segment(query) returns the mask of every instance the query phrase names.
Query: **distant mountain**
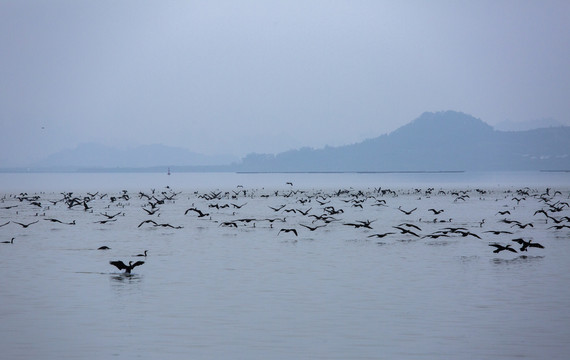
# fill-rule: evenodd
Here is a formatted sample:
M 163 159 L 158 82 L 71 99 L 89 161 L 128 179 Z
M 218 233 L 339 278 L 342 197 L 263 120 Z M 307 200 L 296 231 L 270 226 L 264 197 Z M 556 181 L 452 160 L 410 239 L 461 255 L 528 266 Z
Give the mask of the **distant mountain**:
M 274 155 L 262 154 L 251 154 L 245 157 L 240 166 L 240 171 L 452 171 L 475 170 L 570 170 L 570 127 L 555 127 L 516 132 L 497 131 L 479 119 L 463 113 L 451 111 L 432 113 L 426 112 L 417 119 L 389 134 L 350 145 L 320 149 L 303 148 Z
M 552 118 L 545 118 L 543 119 L 532 120 L 517 122 L 519 121 L 506 120 L 498 123 L 493 126 L 495 130 L 504 131 L 523 131 L 551 127 L 558 127 L 568 125 Z
M 92 143 L 78 145 L 75 149 L 69 149 L 53 154 L 34 164 L 32 167 L 51 168 L 108 168 L 127 167 L 132 168 L 166 166 L 203 166 L 226 165 L 239 160 L 230 156 L 208 156 L 192 152 L 182 148 L 173 147 L 162 145 L 146 145 L 123 150 Z

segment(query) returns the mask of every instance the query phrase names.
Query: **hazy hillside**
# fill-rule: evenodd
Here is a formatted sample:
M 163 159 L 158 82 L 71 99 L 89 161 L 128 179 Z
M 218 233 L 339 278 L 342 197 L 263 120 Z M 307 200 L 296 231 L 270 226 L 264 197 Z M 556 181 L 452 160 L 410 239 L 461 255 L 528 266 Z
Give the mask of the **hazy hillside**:
M 469 115 L 453 111 L 425 113 L 415 120 L 391 133 L 356 144 L 333 148 L 315 149 L 305 148 L 274 155 L 251 154 L 244 158 L 241 169 L 245 171 L 439 171 L 462 170 L 548 170 L 570 169 L 570 127 L 547 128 L 518 132 L 508 132 L 496 131 L 486 123 Z
M 208 156 L 191 152 L 185 149 L 160 145 L 147 145 L 129 149 L 121 150 L 96 144 L 81 144 L 76 148 L 63 151 L 54 154 L 35 164 L 34 167 L 63 167 L 96 168 L 135 167 L 174 166 L 225 165 L 239 160 L 228 156 Z
M 497 131 L 481 120 L 460 112 L 446 111 L 434 113 L 427 112 L 408 124 L 390 133 L 355 144 L 337 147 L 326 147 L 322 149 L 303 148 L 278 154 L 250 154 L 237 164 L 238 159 L 227 156 L 205 156 L 184 149 L 159 145 L 151 145 L 121 150 L 94 144 L 84 144 L 72 149 L 53 154 L 42 161 L 33 165 L 34 168 L 67 169 L 98 168 L 102 169 L 121 168 L 141 168 L 162 167 L 156 171 L 164 171 L 165 166 L 179 167 L 177 171 L 258 171 L 262 172 L 283 171 L 447 171 L 480 170 L 570 170 L 570 127 L 552 127 L 523 131 Z

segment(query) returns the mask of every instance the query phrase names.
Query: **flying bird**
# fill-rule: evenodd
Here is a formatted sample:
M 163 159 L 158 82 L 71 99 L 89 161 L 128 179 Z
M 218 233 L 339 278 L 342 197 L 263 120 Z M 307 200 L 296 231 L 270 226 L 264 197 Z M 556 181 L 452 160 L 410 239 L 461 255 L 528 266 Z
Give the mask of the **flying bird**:
M 287 232 L 292 232 L 296 235 L 294 236 L 298 236 L 298 234 L 296 230 L 297 229 L 291 228 L 283 228 L 278 232 L 278 236 L 281 232 L 289 233 Z
M 505 246 L 495 243 L 493 243 L 488 245 L 494 247 L 497 249 L 492 252 L 494 253 L 498 253 L 504 250 L 507 250 L 516 253 L 518 252 L 514 249 L 510 247 L 511 245 L 509 244 Z
M 529 247 L 544 248 L 544 246 L 538 243 L 532 243 L 532 240 L 529 240 L 528 242 L 521 238 L 516 238 L 518 239 L 512 239 L 513 242 L 516 242 L 522 245 L 522 246 L 520 249 L 521 253 L 523 251 L 527 251 L 528 246 Z
M 204 213 L 200 210 L 196 208 L 190 208 L 186 210 L 184 214 L 185 216 L 189 211 L 193 211 L 197 213 L 198 215 L 198 217 L 203 217 L 211 215 L 208 213 Z
M 22 226 L 24 228 L 26 228 L 33 224 L 37 223 L 40 221 L 38 220 L 35 221 L 27 224 L 25 224 L 13 221 L 15 222 L 13 223 L 15 223 Z
M 417 207 L 409 211 L 407 211 L 400 208 L 402 207 L 398 207 L 398 211 L 399 210 L 405 214 L 407 215 L 411 215 L 416 209 L 417 211 Z

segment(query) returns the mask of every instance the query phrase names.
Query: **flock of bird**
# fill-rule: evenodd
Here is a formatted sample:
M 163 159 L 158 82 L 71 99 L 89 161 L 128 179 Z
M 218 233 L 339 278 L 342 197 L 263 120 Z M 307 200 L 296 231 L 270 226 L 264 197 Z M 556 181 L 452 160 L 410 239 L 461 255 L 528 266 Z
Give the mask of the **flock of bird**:
M 18 246 L 17 234 L 44 223 L 63 228 L 92 223 L 99 227 L 126 227 L 139 232 L 141 237 L 157 235 L 146 231 L 159 228 L 171 231 L 183 231 L 189 227 L 206 226 L 225 232 L 239 232 L 243 229 L 265 231 L 267 235 L 286 239 L 296 243 L 298 238 L 325 239 L 331 231 L 347 233 L 366 240 L 377 239 L 377 244 L 386 244 L 379 239 L 393 238 L 397 241 L 429 241 L 456 238 L 463 238 L 486 242 L 496 254 L 505 251 L 515 253 L 542 250 L 549 244 L 536 242 L 534 238 L 550 232 L 558 237 L 567 238 L 570 230 L 568 190 L 560 191 L 525 188 L 501 190 L 469 189 L 465 190 L 401 189 L 368 188 L 359 190 L 351 188 L 326 191 L 319 189 L 295 189 L 292 182 L 282 189 L 246 189 L 240 185 L 228 191 L 218 190 L 202 192 L 177 192 L 168 187 L 158 190 L 131 192 L 124 190 L 112 194 L 93 192 L 78 195 L 72 192 L 3 194 L 0 199 L 0 236 L 7 236 L 0 244 Z M 144 261 L 130 261 L 112 260 L 108 263 L 128 274 L 136 267 L 143 265 Z M 471 213 L 469 202 L 488 201 L 486 207 L 493 210 L 484 214 Z M 518 220 L 513 217 L 525 208 L 525 214 Z M 97 250 L 112 250 L 109 246 L 102 244 Z M 147 257 L 148 250 L 132 257 Z M 173 224 L 168 221 L 169 217 L 182 223 Z M 171 211 L 178 211 L 174 218 Z

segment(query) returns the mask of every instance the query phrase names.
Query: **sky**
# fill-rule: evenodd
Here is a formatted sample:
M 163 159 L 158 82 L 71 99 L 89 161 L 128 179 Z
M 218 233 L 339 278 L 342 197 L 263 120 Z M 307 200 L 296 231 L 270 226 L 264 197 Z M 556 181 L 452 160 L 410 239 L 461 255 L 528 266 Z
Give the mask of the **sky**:
M 492 125 L 505 121 L 530 121 L 547 118 L 570 124 L 570 1 L 331 1 L 232 1 L 0 0 L 0 167 L 22 165 L 83 143 L 97 143 L 124 149 L 147 144 L 163 144 L 205 154 L 230 154 L 241 157 L 249 153 L 276 153 L 305 146 L 317 148 L 349 144 L 389 133 L 417 118 L 425 111 L 455 110 L 470 114 Z

